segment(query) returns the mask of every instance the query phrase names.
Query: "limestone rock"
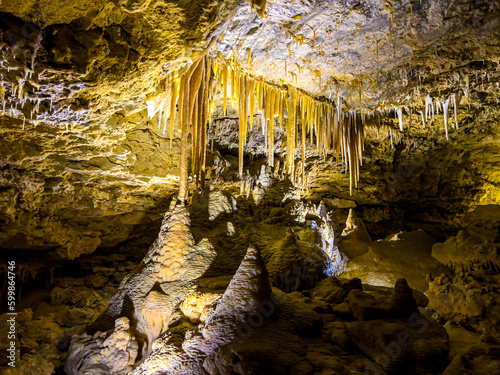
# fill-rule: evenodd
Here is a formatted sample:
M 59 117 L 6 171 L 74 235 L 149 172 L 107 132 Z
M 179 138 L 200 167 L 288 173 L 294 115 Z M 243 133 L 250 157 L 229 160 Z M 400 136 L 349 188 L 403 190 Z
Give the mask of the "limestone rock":
M 364 242 L 371 242 L 371 238 L 367 231 L 365 226 L 362 220 L 354 213 L 353 209 L 350 209 L 348 217 L 346 221 L 346 226 L 342 233 L 343 240 L 354 240 Z
M 49 361 L 45 358 L 39 355 L 35 355 L 28 353 L 23 355 L 22 359 L 16 363 L 16 367 L 12 369 L 12 372 L 8 373 L 7 371 L 6 375 L 18 375 L 26 374 L 41 375 L 48 375 L 53 374 L 55 368 L 54 364 Z
M 307 246 L 299 240 L 293 232 L 289 231 L 281 243 L 277 245 L 275 250 L 268 263 L 271 283 L 286 292 L 312 288 L 316 282 L 326 277 L 328 270 L 332 268 L 331 261 L 323 252 L 320 248 L 312 246 Z
M 59 310 L 56 317 L 56 322 L 61 326 L 72 326 L 77 325 L 86 324 L 94 318 L 97 311 L 87 310 L 80 308 L 71 307 L 67 306 L 62 306 Z
M 245 333 L 248 329 L 252 330 L 250 324 L 254 324 L 254 319 L 261 319 L 266 312 L 266 308 L 270 302 L 271 290 L 269 284 L 267 270 L 258 250 L 254 247 L 250 247 L 238 270 L 231 280 L 228 287 L 204 325 L 196 332 L 186 332 L 184 339 L 168 332 L 162 335 L 153 343 L 151 355 L 137 368 L 133 371 L 132 375 L 153 374 L 203 373 L 203 363 L 206 357 L 212 356 L 217 349 L 229 343 L 239 336 Z
M 328 199 L 330 198 L 325 198 L 325 201 L 329 207 L 343 208 L 347 208 L 352 209 L 357 207 L 356 203 L 355 201 L 341 198 L 334 198 Z
M 481 343 L 471 347 L 463 353 L 457 355 L 452 361 L 443 373 L 443 375 L 455 375 L 462 374 L 466 375 L 481 374 L 487 375 L 490 374 L 497 374 L 500 364 L 500 345 L 493 345 L 485 343 Z
M 429 299 L 429 308 L 434 312 L 439 312 L 437 315 L 445 321 L 450 321 L 473 326 L 477 332 L 485 332 L 499 335 L 500 316 L 498 305 L 499 291 L 497 286 L 499 281 L 500 276 L 495 273 L 491 273 L 484 270 L 479 270 L 464 274 L 460 273 L 453 278 L 449 278 L 445 276 L 439 277 L 430 283 L 429 290 L 425 293 Z
M 349 308 L 352 312 L 354 317 L 359 320 L 368 320 L 386 318 L 407 318 L 418 311 L 417 304 L 413 296 L 413 292 L 407 283 L 405 279 L 399 279 L 396 283 L 391 296 L 386 300 L 381 300 L 376 298 L 372 295 L 357 289 L 352 290 L 347 297 L 347 301 Z
M 356 350 L 356 348 L 349 337 L 346 330 L 346 323 L 342 321 L 337 321 L 331 322 L 325 324 L 322 330 L 322 337 L 323 341 L 332 343 L 332 344 L 337 346 L 343 350 L 347 352 L 352 352 Z
M 75 286 L 66 288 L 56 287 L 51 290 L 50 299 L 52 305 L 60 305 L 64 304 L 73 305 L 96 305 L 101 303 L 102 297 L 95 291 L 87 287 L 83 286 Z
M 435 244 L 432 249 L 432 256 L 456 271 L 467 271 L 484 268 L 498 272 L 500 271 L 500 248 L 498 244 L 498 240 L 500 233 L 498 228 L 500 223 L 500 214 L 497 206 L 478 206 L 475 211 L 470 214 L 463 220 L 467 222 L 466 227 L 458 232 L 457 236 L 449 238 L 443 243 Z
M 481 339 L 479 334 L 467 330 L 461 326 L 455 323 L 448 322 L 443 326 L 447 331 L 449 338 L 449 345 L 450 349 L 449 353 L 449 357 L 451 360 L 460 354 L 467 352 L 474 346 L 480 344 Z
M 86 278 L 85 283 L 89 288 L 96 289 L 102 288 L 108 281 L 108 277 L 102 274 L 96 274 L 95 275 L 91 275 L 91 276 Z
M 183 313 L 191 322 L 196 324 L 204 322 L 204 318 L 206 317 L 205 308 L 212 304 L 222 296 L 222 293 L 213 291 L 199 291 L 197 290 L 192 293 L 186 296 L 180 306 L 180 308 Z
M 271 294 L 271 290 L 268 279 L 268 272 L 258 249 L 254 247 L 250 247 L 237 272 L 233 277 L 229 285 L 224 294 L 221 298 L 214 312 L 210 317 L 201 332 L 204 338 L 208 342 L 210 346 L 216 347 L 231 340 L 238 331 L 238 327 L 244 327 L 240 325 L 249 324 L 253 314 L 259 313 L 260 304 L 264 301 L 269 300 Z
M 236 206 L 236 201 L 233 196 L 228 196 L 218 189 L 210 190 L 209 197 L 209 203 L 208 207 L 209 215 L 209 220 L 213 220 L 217 218 L 220 214 L 224 212 L 229 214 L 235 211 L 237 207 Z
M 67 374 L 72 375 L 86 374 L 90 373 L 95 374 L 126 374 L 130 372 L 138 354 L 138 343 L 131 334 L 129 325 L 129 321 L 125 316 L 116 320 L 114 331 L 108 336 L 104 333 L 98 332 L 93 336 L 85 335 L 73 338 L 69 351 L 68 358 L 65 364 L 64 368 Z
M 448 362 L 448 339 L 446 330 L 430 318 L 415 313 L 407 320 L 389 320 L 361 321 L 346 323 L 347 334 L 352 341 L 362 352 L 378 364 L 372 371 L 376 373 L 380 368 L 389 374 L 412 373 L 438 373 L 444 369 Z
M 317 283 L 311 291 L 311 295 L 315 297 L 320 298 L 327 302 L 327 303 L 338 304 L 342 303 L 347 297 L 351 290 L 357 289 L 362 290 L 362 285 L 360 279 L 355 278 L 351 280 L 340 280 L 334 277 L 329 277 Z
M 206 238 L 202 240 L 196 245 L 190 227 L 190 219 L 188 211 L 184 204 L 173 201 L 170 209 L 166 214 L 159 234 L 157 239 L 138 268 L 124 278 L 115 294 L 111 299 L 107 309 L 90 327 L 90 332 L 104 332 L 108 330 L 110 321 L 122 317 L 126 317 L 132 321 L 136 321 L 136 330 L 134 334 L 138 341 L 142 343 L 143 338 L 147 339 L 142 348 L 142 353 L 144 357 L 151 351 L 154 340 L 167 330 L 169 322 L 177 307 L 188 293 L 194 282 L 198 278 L 207 270 L 216 255 L 212 245 Z M 82 340 L 93 341 L 85 336 Z
M 347 278 L 359 277 L 366 284 L 390 287 L 400 278 L 405 278 L 412 288 L 422 291 L 427 290 L 429 286 L 428 273 L 431 279 L 444 274 L 451 275 L 451 271 L 447 267 L 425 252 L 413 250 L 402 241 L 376 241 L 368 244 L 369 251 L 357 257 L 350 259 L 345 271 L 341 276 Z

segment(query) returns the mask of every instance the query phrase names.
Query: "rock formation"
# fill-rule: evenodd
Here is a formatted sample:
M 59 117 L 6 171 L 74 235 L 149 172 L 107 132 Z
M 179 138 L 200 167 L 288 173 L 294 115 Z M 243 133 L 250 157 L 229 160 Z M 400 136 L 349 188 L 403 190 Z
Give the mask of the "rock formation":
M 495 374 L 499 368 L 500 316 L 498 312 L 500 203 L 500 6 L 498 1 L 468 0 L 292 0 L 207 1 L 121 0 L 112 1 L 0 0 L 0 241 L 2 289 L 0 301 L 1 341 L 0 373 L 12 374 L 333 374 Z

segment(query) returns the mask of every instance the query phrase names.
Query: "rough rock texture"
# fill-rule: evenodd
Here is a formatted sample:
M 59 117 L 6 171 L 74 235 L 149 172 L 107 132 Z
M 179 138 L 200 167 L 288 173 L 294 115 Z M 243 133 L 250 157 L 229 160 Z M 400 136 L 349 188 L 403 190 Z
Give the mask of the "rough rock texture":
M 145 120 L 145 100 L 154 93 L 160 81 L 164 63 L 173 62 L 173 68 L 187 62 L 193 50 L 206 46 L 205 38 L 230 16 L 238 1 L 212 3 L 208 1 L 172 3 L 156 2 L 110 2 L 83 1 L 70 7 L 62 2 L 8 2 L 0 3 L 0 103 L 2 144 L 0 182 L 3 193 L 0 220 L 2 227 L 0 246 L 8 249 L 55 250 L 61 257 L 72 259 L 101 247 L 111 247 L 142 234 L 154 224 L 156 230 L 167 207 L 165 202 L 177 185 L 178 167 L 178 141 L 170 150 L 163 130 Z
M 144 239 L 149 242 L 157 230 L 162 216 L 168 207 L 167 203 L 177 182 L 178 166 L 178 143 L 170 151 L 167 138 L 157 133 L 152 124 L 139 114 L 127 117 L 117 115 L 105 136 L 96 126 L 85 129 L 78 127 L 71 130 L 43 125 L 29 131 L 23 131 L 13 126 L 1 127 L 0 184 L 2 188 L 1 212 L 0 217 L 2 228 L 0 243 L 3 249 L 40 251 L 55 250 L 60 257 L 71 259 L 95 251 L 97 247 L 111 247 L 154 230 Z
M 8 367 L 5 356 L 0 363 L 0 372 L 13 375 L 34 374 L 51 374 L 55 371 L 62 371 L 62 367 L 67 356 L 72 335 L 80 335 L 86 332 L 87 324 L 101 314 L 106 308 L 110 298 L 118 285 L 116 279 L 123 278 L 134 266 L 122 256 L 108 254 L 104 258 L 94 257 L 90 259 L 81 258 L 78 265 L 65 266 L 71 267 L 70 276 L 60 275 L 65 270 L 57 269 L 53 270 L 53 283 L 49 292 L 44 282 L 41 290 L 39 285 L 33 290 L 33 286 L 39 278 L 43 278 L 44 274 L 38 275 L 34 280 L 29 277 L 18 281 L 22 289 L 22 298 L 18 305 L 17 324 L 17 340 L 20 355 L 15 368 Z M 80 277 L 84 272 L 95 277 L 106 277 L 106 283 L 98 289 L 89 288 L 85 284 L 86 277 Z M 8 340 L 2 340 L 2 350 L 7 349 Z M 7 316 L 2 314 L 2 324 L 6 324 Z M 2 325 L 0 331 L 7 332 Z
M 469 375 L 476 374 L 492 374 L 497 373 L 500 363 L 498 359 L 500 354 L 500 345 L 492 345 L 481 343 L 481 344 L 474 346 L 464 353 L 456 356 L 455 358 L 442 374 L 446 375 L 465 374 Z
M 294 233 L 290 231 L 274 251 L 268 263 L 271 284 L 288 293 L 297 290 L 310 289 L 317 282 L 326 276 L 324 270 L 332 269 L 332 262 L 324 252 L 320 248 L 310 247 L 306 247 L 302 241 L 298 241 Z
M 432 250 L 432 256 L 456 271 L 466 271 L 484 268 L 496 271 L 500 271 L 500 246 L 498 242 L 500 235 L 499 229 L 500 225 L 500 212 L 497 206 L 490 205 L 486 206 L 478 206 L 464 221 L 467 223 L 465 228 L 459 231 L 456 237 L 451 237 L 441 244 L 435 244 Z
M 130 331 L 129 320 L 125 317 L 116 319 L 114 331 L 110 335 L 106 337 L 106 333 L 98 332 L 94 336 L 84 335 L 73 339 L 69 348 L 68 359 L 65 364 L 65 370 L 68 375 L 86 374 L 126 374 L 130 372 L 138 354 L 138 344 Z
M 418 85 L 422 85 L 431 92 L 434 77 L 438 76 L 450 86 L 454 84 L 452 73 L 456 74 L 470 63 L 483 60 L 495 62 L 498 55 L 497 38 L 498 4 L 461 1 L 452 3 L 448 1 L 424 1 L 420 3 L 403 3 L 372 1 L 374 0 L 341 2 L 317 1 L 285 1 L 269 2 L 266 19 L 259 19 L 255 13 L 251 14 L 248 6 L 241 8 L 228 24 L 222 41 L 218 41 L 221 50 L 227 53 L 234 49 L 246 68 L 258 75 L 280 82 L 298 86 L 310 92 L 327 94 L 339 86 L 344 97 L 355 105 L 359 99 L 363 103 L 388 99 L 394 102 L 394 96 Z M 251 60 L 247 62 L 247 52 L 251 48 Z M 420 101 L 424 96 L 410 98 Z M 485 30 L 490 30 L 486 35 L 481 33 Z M 372 79 L 371 87 L 366 83 Z
M 109 247 L 134 237 L 166 211 L 165 201 L 176 186 L 178 143 L 169 151 L 164 128 L 158 128 L 158 117 L 145 126 L 145 100 L 154 98 L 166 88 L 163 73 L 175 70 L 206 46 L 213 35 L 212 53 L 235 51 L 236 58 L 253 74 L 327 96 L 342 94 L 345 110 L 362 106 L 386 108 L 391 118 L 397 108 L 403 108 L 405 129 L 399 134 L 394 123 L 394 149 L 390 148 L 388 129 L 367 129 L 367 142 L 360 188 L 350 198 L 342 166 L 310 159 L 310 198 L 349 199 L 354 205 L 369 205 L 363 215 L 379 226 L 405 218 L 416 229 L 415 222 L 448 222 L 436 231 L 457 227 L 453 217 L 480 204 L 498 204 L 498 164 L 483 156 L 499 154 L 496 100 L 499 94 L 496 67 L 498 59 L 498 6 L 497 2 L 436 0 L 401 4 L 370 0 L 340 4 L 322 1 L 273 1 L 268 4 L 266 17 L 260 20 L 245 1 L 165 3 L 161 1 L 79 2 L 77 6 L 45 1 L 7 1 L 1 4 L 1 97 L 5 99 L 1 127 L 6 146 L 2 146 L 0 182 L 4 191 L 1 216 L 2 232 L 0 243 L 4 248 L 52 250 L 71 259 L 100 247 Z M 434 103 L 443 101 L 452 93 L 457 94 L 459 130 L 450 130 L 450 142 L 444 140 L 442 112 L 422 128 L 418 111 L 424 111 L 424 98 L 429 93 Z M 256 123 L 255 136 L 251 136 L 246 150 L 253 155 L 263 155 L 263 138 Z M 221 125 L 221 148 L 225 147 L 236 132 Z M 280 131 L 276 130 L 276 152 L 283 153 Z M 381 235 L 409 228 L 395 226 Z
M 101 362 L 100 353 L 88 354 L 96 346 L 102 345 L 98 342 L 101 338 L 108 340 L 106 332 L 109 328 L 109 322 L 123 318 L 133 322 L 132 331 L 139 344 L 139 349 L 144 357 L 151 351 L 154 340 L 167 330 L 170 321 L 176 308 L 188 293 L 193 284 L 193 280 L 199 278 L 206 270 L 215 257 L 215 252 L 209 241 L 205 239 L 196 245 L 190 229 L 190 223 L 189 214 L 184 204 L 172 200 L 170 209 L 165 215 L 160 232 L 157 239 L 150 249 L 143 261 L 135 271 L 124 278 L 115 294 L 111 299 L 107 309 L 90 327 L 90 332 L 96 332 L 92 338 L 85 335 L 79 338 L 82 348 L 69 353 L 67 364 L 68 371 L 78 372 L 82 362 L 91 365 Z M 134 363 L 136 358 L 130 360 Z
M 346 228 L 342 234 L 339 245 L 339 249 L 348 256 L 350 260 L 341 276 L 348 278 L 358 277 L 364 282 L 372 285 L 387 286 L 393 285 L 397 279 L 403 277 L 408 280 L 412 288 L 422 291 L 428 290 L 430 280 L 442 274 L 450 276 L 453 272 L 429 254 L 429 237 L 424 231 L 408 234 L 415 239 L 408 245 L 404 234 L 389 236 L 388 240 L 371 241 L 362 221 L 356 217 L 357 225 L 353 225 L 354 215 L 351 208 L 346 224 Z
M 132 374 L 156 374 L 203 373 L 202 365 L 211 373 L 217 371 L 209 365 L 210 359 L 205 360 L 206 357 L 210 358 L 216 349 L 229 343 L 245 333 L 247 329 L 251 329 L 252 320 L 264 306 L 263 302 L 270 299 L 271 291 L 266 268 L 258 250 L 253 247 L 250 247 L 238 270 L 229 284 L 224 294 L 217 303 L 215 308 L 206 321 L 205 325 L 201 327 L 197 333 L 187 335 L 183 344 L 174 349 L 175 343 L 169 333 L 160 338 L 151 355 Z M 208 363 L 203 365 L 204 360 Z
M 487 271 L 480 270 L 464 273 L 460 273 L 451 279 L 445 276 L 437 277 L 430 285 L 429 289 L 426 293 L 429 299 L 429 308 L 436 313 L 436 318 L 445 321 L 451 321 L 473 326 L 476 332 L 483 333 L 483 332 L 490 333 L 499 334 L 500 315 L 498 305 L 498 299 L 499 291 L 498 284 L 500 275 L 491 273 Z
M 438 373 L 444 369 L 447 363 L 448 341 L 446 330 L 434 321 L 425 321 L 425 316 L 415 315 L 408 321 L 383 321 L 367 322 L 359 321 L 346 324 L 348 336 L 361 351 L 372 359 L 384 370 L 389 374 L 414 373 Z M 376 371 L 377 367 L 371 370 Z
M 500 74 L 500 9 L 498 1 L 464 0 L 381 1 L 270 0 L 261 19 L 248 1 L 80 0 L 70 3 L 59 0 L 12 0 L 0 2 L 0 253 L 18 262 L 19 330 L 17 336 L 21 356 L 13 373 L 60 373 L 65 360 L 68 372 L 141 373 L 351 374 L 356 373 L 494 373 L 498 365 L 498 210 L 500 203 Z M 234 107 L 222 114 L 220 94 L 216 93 L 207 156 L 207 189 L 191 193 L 188 206 L 168 204 L 178 185 L 180 132 L 170 137 L 165 115 L 146 118 L 147 102 L 159 98 L 176 72 L 204 53 L 238 60 L 243 70 L 278 85 L 292 86 L 331 101 L 345 112 L 357 111 L 366 119 L 363 163 L 358 187 L 350 194 L 347 167 L 330 152 L 319 155 L 316 145 L 306 148 L 307 188 L 295 188 L 283 177 L 286 135 L 275 120 L 275 167 L 266 166 L 266 143 L 258 112 L 245 149 L 244 176 L 238 176 L 237 149 L 239 124 Z M 125 257 L 110 261 L 109 248 L 140 259 L 160 230 L 160 236 L 134 272 Z M 451 334 L 445 323 L 458 323 L 473 334 Z M 83 267 L 86 255 L 95 256 L 96 263 Z M 344 271 L 345 280 L 327 277 Z M 427 305 L 436 322 L 421 309 Z M 427 290 L 428 299 L 416 290 Z

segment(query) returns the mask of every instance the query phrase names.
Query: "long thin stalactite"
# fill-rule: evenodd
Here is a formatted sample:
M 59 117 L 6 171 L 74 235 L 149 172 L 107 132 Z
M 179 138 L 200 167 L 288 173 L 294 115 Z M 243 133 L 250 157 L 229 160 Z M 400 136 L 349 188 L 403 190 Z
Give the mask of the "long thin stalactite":
M 316 150 L 319 156 L 325 156 L 330 151 L 336 156 L 337 162 L 343 161 L 350 176 L 350 192 L 356 186 L 359 178 L 364 138 L 363 132 L 364 116 L 351 112 L 343 112 L 340 100 L 336 105 L 330 101 L 316 98 L 296 88 L 274 84 L 252 76 L 243 70 L 235 58 L 225 59 L 220 56 L 210 57 L 206 54 L 193 61 L 187 68 L 167 76 L 166 92 L 150 103 L 150 116 L 159 112 L 160 129 L 169 127 L 170 141 L 173 137 L 176 109 L 177 107 L 177 129 L 181 130 L 180 189 L 179 199 L 186 200 L 188 195 L 189 166 L 197 186 L 205 187 L 206 136 L 216 96 L 221 93 L 224 115 L 229 105 L 238 110 L 239 124 L 239 175 L 243 176 L 244 151 L 249 129 L 253 131 L 254 117 L 256 110 L 262 113 L 262 130 L 265 136 L 268 166 L 275 167 L 275 124 L 277 119 L 280 129 L 286 129 L 286 156 L 283 168 L 296 187 L 306 187 L 306 151 L 308 147 Z M 191 165 L 189 165 L 189 135 L 191 135 Z M 300 154 L 298 162 L 295 155 L 300 148 Z

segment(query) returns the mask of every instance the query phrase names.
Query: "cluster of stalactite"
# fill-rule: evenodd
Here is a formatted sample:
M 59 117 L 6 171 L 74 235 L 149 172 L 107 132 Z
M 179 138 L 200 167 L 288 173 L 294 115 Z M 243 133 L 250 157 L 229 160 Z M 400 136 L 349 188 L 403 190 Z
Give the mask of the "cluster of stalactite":
M 212 57 L 205 55 L 193 62 L 190 66 L 172 74 L 167 78 L 166 92 L 148 104 L 149 117 L 159 113 L 159 126 L 165 130 L 169 127 L 171 143 L 177 117 L 177 129 L 181 131 L 180 199 L 187 199 L 189 133 L 191 136 L 191 170 L 197 186 L 204 187 L 205 173 L 206 133 L 211 121 L 211 114 L 217 94 L 222 96 L 223 110 L 225 115 L 229 104 L 239 112 L 239 175 L 243 176 L 244 149 L 247 139 L 249 129 L 253 131 L 254 117 L 257 111 L 261 117 L 262 130 L 266 136 L 268 164 L 275 168 L 275 142 L 274 135 L 276 116 L 281 130 L 285 127 L 286 137 L 286 156 L 283 168 L 297 187 L 306 187 L 306 149 L 315 148 L 319 156 L 326 155 L 330 151 L 336 155 L 338 161 L 342 160 L 350 174 L 350 190 L 357 185 L 362 157 L 364 137 L 363 133 L 364 117 L 353 112 L 342 112 L 340 97 L 336 107 L 333 102 L 314 98 L 306 93 L 293 87 L 276 85 L 254 77 L 243 71 L 235 58 L 225 59 L 220 56 Z M 296 163 L 295 153 L 301 151 L 300 161 Z

